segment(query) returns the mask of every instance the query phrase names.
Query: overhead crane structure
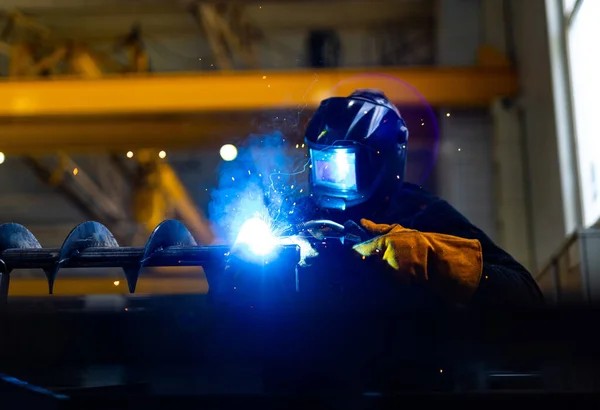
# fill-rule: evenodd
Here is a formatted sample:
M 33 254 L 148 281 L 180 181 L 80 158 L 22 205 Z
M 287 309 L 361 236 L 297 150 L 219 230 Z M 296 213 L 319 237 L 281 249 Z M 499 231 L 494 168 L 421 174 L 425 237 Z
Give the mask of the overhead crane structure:
M 278 71 L 253 69 L 246 71 L 216 71 L 208 73 L 152 74 L 145 72 L 147 61 L 139 42 L 128 42 L 130 60 L 122 75 L 102 71 L 111 61 L 84 47 L 66 51 L 57 46 L 40 67 L 48 71 L 53 62 L 68 57 L 72 68 L 69 76 L 59 75 L 36 76 L 41 68 L 24 70 L 12 60 L 15 76 L 0 82 L 0 148 L 6 155 L 28 155 L 35 160 L 36 156 L 60 152 L 63 158 L 72 153 L 107 152 L 123 156 L 127 151 L 135 151 L 135 159 L 147 170 L 137 188 L 138 203 L 145 204 L 137 207 L 137 221 L 147 230 L 168 217 L 169 205 L 164 203 L 164 193 L 171 198 L 181 218 L 200 242 L 210 242 L 212 235 L 203 216 L 196 208 L 173 169 L 156 155 L 158 150 L 213 149 L 244 137 L 253 131 L 251 124 L 256 117 L 284 111 L 294 114 L 312 112 L 325 97 L 349 95 L 355 88 L 381 88 L 398 105 L 422 104 L 418 93 L 433 107 L 485 108 L 496 98 L 516 96 L 518 89 L 517 73 L 493 52 L 482 53 L 488 61 L 473 67 L 443 67 L 294 70 Z M 221 68 L 229 68 L 233 65 L 223 49 L 238 51 L 250 69 L 255 63 L 253 48 L 238 41 L 218 15 L 198 8 L 196 18 L 214 35 L 210 45 Z M 169 294 L 206 291 L 205 279 L 188 276 L 147 275 L 140 282 L 140 292 Z M 103 278 L 64 278 L 65 284 L 57 284 L 57 293 L 66 295 L 126 293 L 125 289 Z M 15 279 L 10 291 L 16 296 L 39 296 L 47 294 L 45 279 Z M 26 55 L 17 43 L 9 47 L 12 56 Z M 114 211 L 115 205 L 108 202 L 102 207 Z M 62 177 L 74 179 L 75 175 L 63 172 Z M 215 39 L 228 43 L 220 45 Z
M 335 95 L 348 95 L 356 86 L 383 89 L 399 105 L 419 103 L 415 89 L 434 107 L 487 107 L 494 98 L 515 96 L 518 89 L 517 76 L 511 68 L 483 68 L 431 68 L 348 70 L 263 71 L 176 75 L 136 75 L 88 80 L 62 79 L 43 81 L 0 81 L 0 122 L 2 129 L 0 144 L 4 152 L 18 154 L 34 151 L 95 151 L 103 149 L 118 151 L 145 148 L 171 149 L 216 147 L 234 137 L 239 138 L 249 133 L 252 116 L 258 112 L 287 110 L 293 112 L 299 109 L 310 111 L 323 99 Z M 407 87 L 396 84 L 396 79 L 411 86 Z

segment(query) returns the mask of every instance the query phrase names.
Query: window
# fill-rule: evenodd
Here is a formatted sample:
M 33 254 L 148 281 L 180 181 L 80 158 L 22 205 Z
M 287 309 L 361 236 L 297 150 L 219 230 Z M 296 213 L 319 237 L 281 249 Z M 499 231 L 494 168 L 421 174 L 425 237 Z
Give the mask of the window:
M 577 0 L 563 0 L 563 9 L 565 14 L 568 15 L 573 12 L 575 6 L 577 2 Z
M 598 119 L 600 115 L 598 100 L 600 96 L 600 54 L 598 50 L 598 42 L 600 38 L 600 1 L 596 0 L 574 1 L 563 0 L 567 11 L 565 20 L 568 24 L 567 31 L 568 52 L 574 122 L 577 147 L 579 174 L 582 199 L 583 222 L 585 226 L 590 226 L 600 219 L 600 128 Z

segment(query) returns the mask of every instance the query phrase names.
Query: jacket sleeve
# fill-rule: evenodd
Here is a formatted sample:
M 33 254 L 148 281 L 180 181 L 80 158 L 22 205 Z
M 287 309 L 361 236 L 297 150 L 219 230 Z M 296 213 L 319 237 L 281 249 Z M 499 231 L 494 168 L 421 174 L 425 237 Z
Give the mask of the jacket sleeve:
M 476 227 L 448 203 L 442 200 L 438 200 L 428 206 L 426 211 L 419 215 L 415 221 L 415 229 L 426 231 L 446 234 L 468 239 L 476 239 L 481 243 L 483 265 L 481 278 L 478 287 L 469 304 L 470 306 L 525 307 L 533 307 L 542 306 L 544 302 L 543 296 L 537 284 L 530 273 L 510 255 L 499 247 L 482 231 Z

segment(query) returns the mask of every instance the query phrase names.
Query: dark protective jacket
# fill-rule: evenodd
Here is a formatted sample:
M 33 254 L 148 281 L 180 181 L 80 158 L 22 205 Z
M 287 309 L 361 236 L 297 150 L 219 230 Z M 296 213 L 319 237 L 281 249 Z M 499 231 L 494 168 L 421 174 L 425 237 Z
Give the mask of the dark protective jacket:
M 483 260 L 483 270 L 478 288 L 470 302 L 470 306 L 479 307 L 485 306 L 513 308 L 543 305 L 543 296 L 531 274 L 520 264 L 506 252 L 496 245 L 490 238 L 447 202 L 412 184 L 405 183 L 394 197 L 382 199 L 377 206 L 341 214 L 317 209 L 309 201 L 303 204 L 303 215 L 313 214 L 310 219 L 322 218 L 336 220 L 341 223 L 351 218 L 357 222 L 361 218 L 369 219 L 376 223 L 399 224 L 404 227 L 424 232 L 440 233 L 468 239 L 476 239 L 481 243 Z
M 448 304 L 429 291 L 428 287 L 388 280 L 389 267 L 376 258 L 363 260 L 351 247 L 339 247 L 334 250 L 321 246 L 321 255 L 310 262 L 308 266 L 298 270 L 300 297 L 308 301 L 296 316 L 283 311 L 281 320 L 269 336 L 265 345 L 271 357 L 265 375 L 265 385 L 274 391 L 330 392 L 338 390 L 346 392 L 385 391 L 450 390 L 477 377 L 468 370 L 473 363 L 486 363 L 487 368 L 495 364 L 508 365 L 508 358 L 497 359 L 498 353 L 485 353 L 491 344 L 483 337 L 472 338 L 472 333 L 485 332 L 479 325 L 461 321 Z M 499 308 L 497 312 L 543 305 L 543 297 L 531 274 L 447 202 L 414 185 L 405 183 L 395 196 L 378 200 L 363 208 L 340 213 L 318 209 L 309 197 L 298 201 L 292 214 L 299 220 L 328 219 L 343 223 L 349 219 L 356 221 L 365 218 L 377 223 L 396 224 L 423 232 L 439 233 L 480 241 L 483 264 L 480 283 L 469 303 L 467 313 L 478 315 L 484 311 Z

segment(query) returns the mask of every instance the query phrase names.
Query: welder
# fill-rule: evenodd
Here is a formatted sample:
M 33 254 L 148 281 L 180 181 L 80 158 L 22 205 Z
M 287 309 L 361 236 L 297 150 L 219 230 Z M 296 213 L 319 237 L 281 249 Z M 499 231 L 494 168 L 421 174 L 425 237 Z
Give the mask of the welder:
M 354 246 L 353 251 L 367 258 L 381 260 L 387 266 L 372 275 L 387 275 L 404 284 L 417 286 L 437 299 L 451 304 L 470 306 L 503 306 L 510 307 L 538 305 L 544 300 L 535 281 L 527 270 L 447 202 L 404 180 L 407 163 L 407 147 L 409 140 L 409 131 L 399 111 L 382 92 L 375 90 L 357 90 L 348 97 L 333 97 L 323 101 L 307 126 L 305 138 L 311 165 L 309 178 L 310 194 L 303 206 L 306 219 L 327 219 L 342 223 L 351 220 L 360 224 L 373 237 Z
M 266 318 L 262 346 L 266 355 L 263 381 L 267 390 L 281 392 L 352 392 L 453 389 L 457 385 L 456 372 L 467 372 L 468 361 L 464 356 L 474 354 L 465 331 L 479 326 L 454 326 L 453 312 L 483 314 L 487 319 L 489 310 L 505 311 L 543 305 L 543 297 L 531 274 L 447 202 L 406 181 L 405 176 L 409 130 L 398 109 L 379 90 L 359 90 L 347 97 L 336 97 L 323 100 L 304 131 L 308 153 L 309 191 L 303 198 L 294 198 L 294 210 L 289 219 L 293 226 L 309 226 L 315 252 L 296 271 L 298 309 L 275 308 Z M 342 241 L 336 241 L 335 226 L 351 231 Z M 317 228 L 321 221 L 325 229 Z
M 309 195 L 298 201 L 296 213 L 304 220 L 332 221 L 344 226 L 361 225 L 367 237 L 350 246 L 323 249 L 298 271 L 300 294 L 309 298 L 318 293 L 326 297 L 312 298 L 314 310 L 291 326 L 288 314 L 273 333 L 266 384 L 276 391 L 348 391 L 451 390 L 468 379 L 470 359 L 477 363 L 484 358 L 469 356 L 474 353 L 465 330 L 479 327 L 454 325 L 453 311 L 487 315 L 490 310 L 503 311 L 543 305 L 543 297 L 535 281 L 527 270 L 447 202 L 404 180 L 407 161 L 408 128 L 399 111 L 380 91 L 358 90 L 346 98 L 334 97 L 322 102 L 306 128 L 305 139 L 310 160 Z M 332 315 L 323 314 L 323 306 L 339 309 Z

